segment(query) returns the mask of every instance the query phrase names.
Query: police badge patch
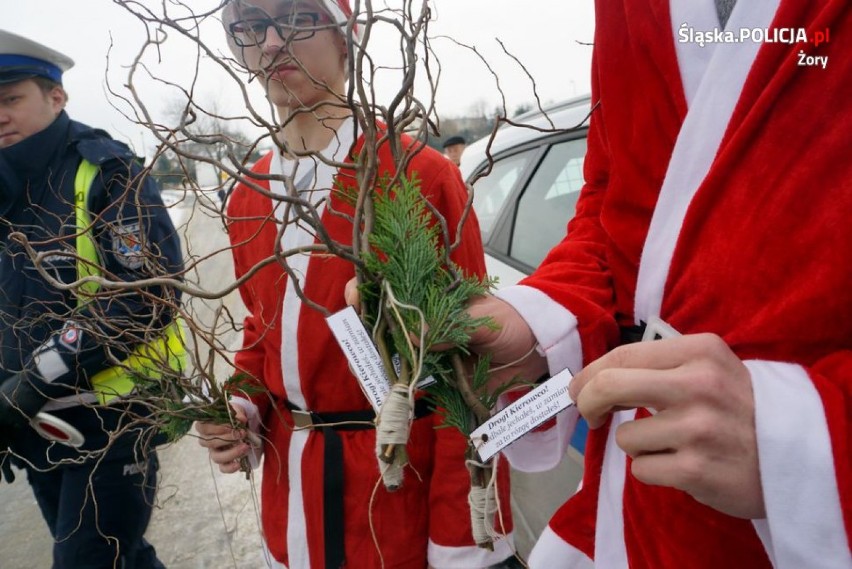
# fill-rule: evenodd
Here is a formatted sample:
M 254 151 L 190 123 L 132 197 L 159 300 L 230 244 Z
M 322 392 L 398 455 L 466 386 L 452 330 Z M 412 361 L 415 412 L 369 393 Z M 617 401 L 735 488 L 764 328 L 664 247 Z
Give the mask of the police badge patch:
M 135 270 L 140 268 L 144 265 L 145 255 L 141 231 L 139 223 L 124 224 L 112 229 L 112 244 L 113 252 L 116 259 L 121 265 L 129 269 Z
M 65 324 L 60 334 L 59 339 L 60 345 L 65 347 L 70 352 L 75 353 L 79 351 L 83 333 L 78 324 L 72 320 L 68 320 Z

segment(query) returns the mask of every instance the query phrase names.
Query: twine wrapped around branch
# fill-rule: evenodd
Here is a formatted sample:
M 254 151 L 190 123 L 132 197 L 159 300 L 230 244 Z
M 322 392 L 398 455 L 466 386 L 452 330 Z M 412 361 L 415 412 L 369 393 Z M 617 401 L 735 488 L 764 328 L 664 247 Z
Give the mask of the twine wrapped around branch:
M 402 485 L 404 468 L 407 463 L 407 453 L 399 452 L 404 449 L 408 441 L 413 417 L 413 403 L 409 395 L 408 387 L 401 383 L 396 383 L 392 388 L 378 415 L 376 429 L 376 452 L 380 462 L 382 476 L 385 487 L 390 491 L 394 491 Z

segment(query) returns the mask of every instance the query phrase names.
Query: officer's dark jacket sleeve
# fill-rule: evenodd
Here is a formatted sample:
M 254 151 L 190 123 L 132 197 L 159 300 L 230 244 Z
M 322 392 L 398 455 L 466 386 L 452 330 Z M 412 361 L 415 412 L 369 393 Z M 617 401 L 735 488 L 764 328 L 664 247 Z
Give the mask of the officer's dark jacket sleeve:
M 81 156 L 100 169 L 89 191 L 88 208 L 92 217 L 92 229 L 104 276 L 107 280 L 123 283 L 155 278 L 180 279 L 182 272 L 182 258 L 179 238 L 154 180 L 144 175 L 142 166 L 125 144 L 104 137 L 104 132 L 88 130 L 76 141 L 72 127 L 72 140 Z M 59 351 L 69 371 L 49 380 L 57 396 L 70 386 L 89 388 L 88 378 L 124 359 L 136 345 L 161 337 L 166 327 L 174 320 L 180 299 L 180 291 L 171 286 L 159 284 L 127 289 L 101 287 L 95 298 L 49 340 L 46 346 Z

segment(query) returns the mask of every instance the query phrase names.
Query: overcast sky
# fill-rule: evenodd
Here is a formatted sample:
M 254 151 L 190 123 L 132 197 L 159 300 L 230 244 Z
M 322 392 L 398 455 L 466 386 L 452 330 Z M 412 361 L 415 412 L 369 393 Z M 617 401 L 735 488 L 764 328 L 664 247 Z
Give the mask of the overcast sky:
M 440 117 L 465 115 L 475 108 L 492 108 L 501 102 L 494 79 L 483 64 L 470 51 L 438 36 L 448 36 L 477 49 L 497 72 L 509 112 L 519 105 L 535 101 L 531 83 L 518 64 L 504 54 L 495 38 L 499 38 L 510 52 L 520 60 L 534 78 L 538 95 L 545 104 L 588 92 L 591 46 L 594 24 L 592 0 L 431 0 L 434 16 L 429 35 L 442 68 L 436 103 Z M 146 27 L 128 11 L 111 0 L 0 0 L 1 28 L 37 40 L 72 57 L 77 65 L 65 75 L 64 83 L 70 95 L 68 110 L 74 119 L 109 130 L 115 137 L 131 142 L 138 154 L 152 154 L 155 139 L 121 114 L 131 114 L 140 106 L 127 104 L 122 98 L 133 98 L 126 86 L 129 67 L 146 39 Z M 150 48 L 143 59 L 152 75 L 188 87 L 192 83 L 197 55 L 191 43 L 171 34 L 158 54 Z M 215 67 L 205 64 L 196 80 L 195 97 L 205 104 L 238 114 L 244 108 L 238 87 Z M 140 99 L 157 120 L 163 120 L 166 107 L 180 95 L 174 89 L 144 77 L 141 71 L 134 82 Z M 380 61 L 390 63 L 398 50 L 398 42 L 389 31 L 375 27 L 368 51 Z M 218 54 L 227 50 L 221 26 L 211 18 L 201 27 L 200 36 Z M 379 96 L 393 94 L 393 81 L 389 78 L 376 85 Z M 189 0 L 196 12 L 217 5 L 217 0 Z M 398 8 L 402 0 L 374 0 L 374 8 L 386 4 Z M 135 3 L 155 7 L 165 4 L 159 0 L 142 0 Z M 262 105 L 261 89 L 252 84 L 256 104 Z

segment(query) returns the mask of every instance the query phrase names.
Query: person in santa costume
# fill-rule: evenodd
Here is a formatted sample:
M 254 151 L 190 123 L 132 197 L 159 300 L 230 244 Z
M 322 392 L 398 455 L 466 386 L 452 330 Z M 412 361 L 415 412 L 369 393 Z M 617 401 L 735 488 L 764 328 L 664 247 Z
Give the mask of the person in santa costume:
M 282 148 L 270 152 L 252 168 L 258 178 L 236 186 L 227 203 L 228 230 L 238 279 L 261 266 L 239 289 L 248 311 L 242 349 L 235 358 L 236 369 L 260 380 L 268 392 L 232 400 L 237 418 L 263 436 L 262 526 L 268 549 L 277 565 L 297 569 L 386 567 L 399 569 L 496 567 L 512 557 L 511 537 L 498 540 L 492 551 L 474 545 L 468 503 L 469 477 L 464 460 L 466 441 L 453 429 L 440 429 L 440 415 L 418 402 L 408 450 L 411 466 L 400 489 L 390 494 L 379 482 L 373 413 L 328 326 L 323 313 L 304 302 L 296 287 L 301 287 L 304 297 L 333 313 L 344 308 L 343 286 L 354 277 L 354 265 L 330 254 L 289 256 L 289 274 L 280 263 L 262 263 L 278 251 L 313 245 L 318 239 L 303 223 L 284 223 L 288 205 L 275 197 L 287 195 L 283 177 L 292 177 L 295 188 L 316 205 L 329 238 L 344 245 L 352 240 L 351 208 L 331 188 L 357 185 L 352 157 L 360 153 L 366 142 L 346 103 L 347 38 L 344 32 L 353 15 L 347 1 L 248 0 L 230 3 L 223 11 L 223 22 L 235 58 L 260 80 L 282 126 L 277 135 Z M 452 234 L 458 226 L 468 197 L 458 169 L 436 152 L 405 136 L 401 144 L 414 153 L 406 171 L 420 180 L 423 193 L 445 218 Z M 241 432 L 222 425 L 198 424 L 201 440 L 222 472 L 237 472 L 240 460 L 252 450 Z M 463 226 L 461 243 L 451 258 L 470 275 L 484 275 L 484 259 L 477 221 L 471 215 Z M 504 468 L 500 480 L 502 532 L 511 535 L 507 472 Z M 389 143 L 378 147 L 379 176 L 396 171 Z
M 493 315 L 502 325 L 499 335 L 484 329 L 474 337 L 478 352 L 493 352 L 496 363 L 513 361 L 535 348 L 535 355 L 506 373 L 534 378 L 568 368 L 576 374 L 569 391 L 591 426 L 582 488 L 558 510 L 530 556 L 531 568 L 851 568 L 850 535 L 852 528 L 852 222 L 852 100 L 848 94 L 852 74 L 852 8 L 847 0 L 637 0 L 631 3 L 596 1 L 592 110 L 585 170 L 586 184 L 566 236 L 525 282 L 471 305 L 472 316 Z M 579 412 L 569 407 L 551 429 L 531 433 L 507 451 L 516 466 L 532 470 L 552 467 L 564 451 Z M 713 33 L 723 29 L 737 40 Z

